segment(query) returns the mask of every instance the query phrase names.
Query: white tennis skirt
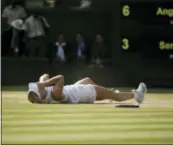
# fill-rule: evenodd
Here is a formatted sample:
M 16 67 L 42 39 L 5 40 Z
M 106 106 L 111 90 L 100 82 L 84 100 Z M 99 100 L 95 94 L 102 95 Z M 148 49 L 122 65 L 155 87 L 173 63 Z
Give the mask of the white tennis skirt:
M 82 84 L 72 84 L 74 85 L 70 85 L 64 86 L 63 91 L 63 95 L 65 96 L 65 100 L 68 100 L 69 103 L 83 103 L 85 104 L 94 103 L 96 99 L 96 91 L 93 85 L 87 84 L 88 85 Z

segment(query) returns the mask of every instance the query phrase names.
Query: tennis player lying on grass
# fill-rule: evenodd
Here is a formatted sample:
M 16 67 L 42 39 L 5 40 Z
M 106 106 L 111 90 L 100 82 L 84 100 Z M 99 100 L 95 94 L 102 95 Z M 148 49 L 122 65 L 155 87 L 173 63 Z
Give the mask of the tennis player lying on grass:
M 118 101 L 123 101 L 127 100 L 132 99 L 134 98 L 139 104 L 143 102 L 144 98 L 144 95 L 147 90 L 146 86 L 144 83 L 140 83 L 138 88 L 137 89 L 132 91 L 133 92 L 118 92 L 111 89 L 105 88 L 96 84 L 89 78 L 85 78 L 81 80 L 80 80 L 74 84 L 70 85 L 65 85 L 64 87 L 64 79 L 63 75 L 59 75 L 51 78 L 50 79 L 48 74 L 44 74 L 39 78 L 39 82 L 35 83 L 29 83 L 28 100 L 33 103 L 62 103 L 81 104 L 79 103 L 87 104 L 91 104 L 95 102 L 96 101 L 104 100 L 108 99 Z

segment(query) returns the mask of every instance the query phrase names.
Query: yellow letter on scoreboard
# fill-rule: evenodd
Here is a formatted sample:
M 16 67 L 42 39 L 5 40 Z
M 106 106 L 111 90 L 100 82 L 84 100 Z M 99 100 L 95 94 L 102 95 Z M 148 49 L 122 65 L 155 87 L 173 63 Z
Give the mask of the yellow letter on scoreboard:
M 162 8 L 159 7 L 156 13 L 156 15 L 163 15 L 162 12 Z
M 159 44 L 160 50 L 164 50 L 164 41 L 160 41 Z

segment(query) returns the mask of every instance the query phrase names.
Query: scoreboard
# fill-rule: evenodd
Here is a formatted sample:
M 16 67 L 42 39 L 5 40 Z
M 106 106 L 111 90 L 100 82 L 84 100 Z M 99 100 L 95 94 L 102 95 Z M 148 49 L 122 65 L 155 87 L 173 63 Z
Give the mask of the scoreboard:
M 170 55 L 173 54 L 173 1 L 154 2 L 148 1 L 138 1 L 136 2 L 121 2 L 120 9 L 120 24 L 121 46 L 121 51 L 125 53 L 139 53 L 143 56 L 148 57 L 152 57 L 169 58 Z

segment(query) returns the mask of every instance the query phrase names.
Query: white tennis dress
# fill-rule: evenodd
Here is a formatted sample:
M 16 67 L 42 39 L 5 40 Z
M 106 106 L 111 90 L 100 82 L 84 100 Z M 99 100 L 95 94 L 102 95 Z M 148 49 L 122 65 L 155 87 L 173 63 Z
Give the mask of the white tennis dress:
M 60 101 L 56 101 L 52 98 L 51 93 L 53 91 L 53 87 L 55 86 L 47 87 L 45 88 L 47 93 L 46 100 L 47 101 L 50 103 L 71 103 L 75 104 L 80 103 L 94 103 L 94 102 L 96 99 L 96 91 L 94 87 L 92 85 L 88 84 L 87 85 L 81 84 L 74 84 L 72 85 L 67 85 L 63 87 L 63 92 L 62 92 L 65 98 L 63 99 L 65 100 Z

